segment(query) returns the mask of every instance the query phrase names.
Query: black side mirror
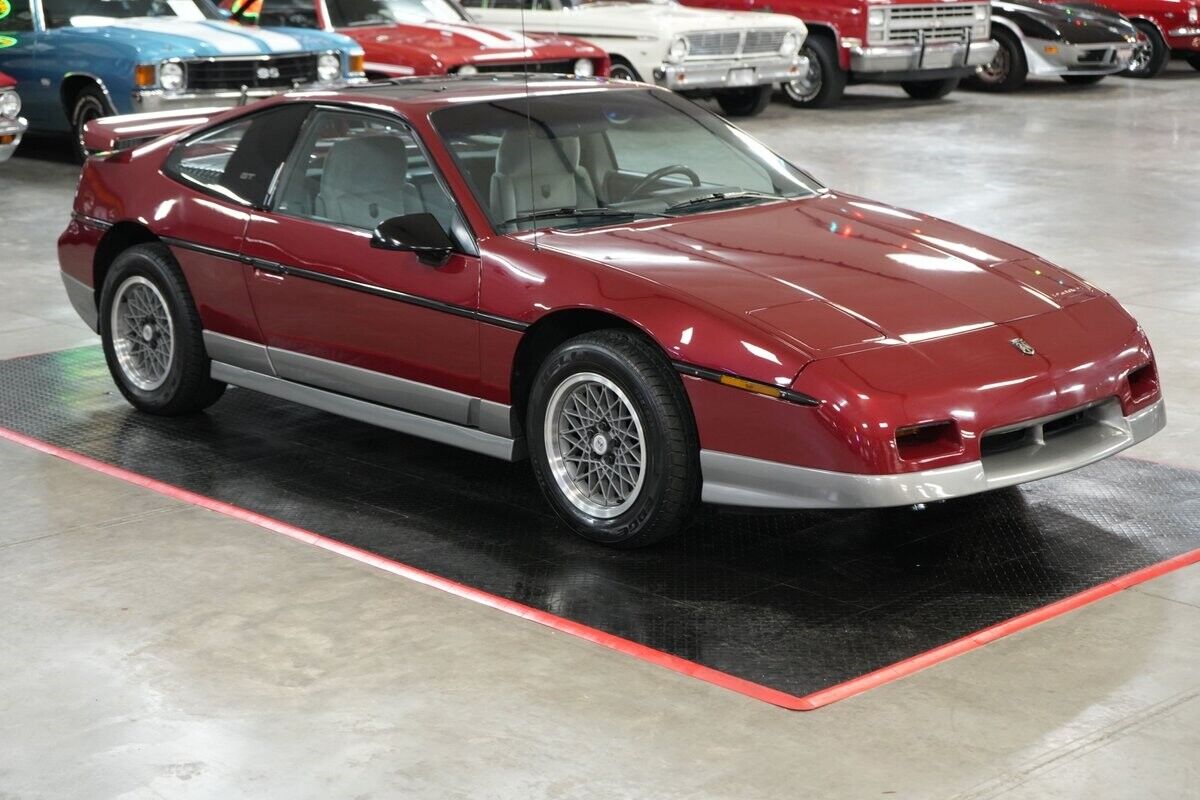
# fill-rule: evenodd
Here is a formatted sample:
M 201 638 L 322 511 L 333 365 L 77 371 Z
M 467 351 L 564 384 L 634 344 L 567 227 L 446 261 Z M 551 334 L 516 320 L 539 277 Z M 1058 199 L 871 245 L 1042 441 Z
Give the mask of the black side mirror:
M 418 213 L 389 218 L 380 223 L 373 233 L 371 246 L 377 249 L 414 252 L 422 263 L 439 266 L 445 263 L 455 248 L 455 244 L 435 217 L 428 213 Z

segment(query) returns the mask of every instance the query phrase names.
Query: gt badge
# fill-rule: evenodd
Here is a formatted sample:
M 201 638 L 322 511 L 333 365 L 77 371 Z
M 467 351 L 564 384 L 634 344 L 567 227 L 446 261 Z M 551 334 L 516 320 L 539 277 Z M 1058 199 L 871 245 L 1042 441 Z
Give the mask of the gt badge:
M 1032 356 L 1036 354 L 1035 349 L 1026 341 L 1022 338 L 1016 338 L 1011 340 L 1011 344 L 1022 353 L 1028 356 Z

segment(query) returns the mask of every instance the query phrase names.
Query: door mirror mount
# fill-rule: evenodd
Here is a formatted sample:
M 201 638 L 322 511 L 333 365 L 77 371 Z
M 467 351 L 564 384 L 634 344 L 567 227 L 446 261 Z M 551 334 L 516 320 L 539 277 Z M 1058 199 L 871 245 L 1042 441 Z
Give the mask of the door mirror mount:
M 427 212 L 392 217 L 381 222 L 373 232 L 371 246 L 377 249 L 396 251 L 413 252 L 421 262 L 433 266 L 440 266 L 446 263 L 455 248 L 455 244 L 435 217 Z

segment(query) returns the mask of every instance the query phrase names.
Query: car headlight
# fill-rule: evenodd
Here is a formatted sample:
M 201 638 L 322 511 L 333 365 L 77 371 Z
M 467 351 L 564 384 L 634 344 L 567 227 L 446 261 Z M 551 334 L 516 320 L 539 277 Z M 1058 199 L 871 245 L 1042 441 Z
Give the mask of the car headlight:
M 1189 22 L 1190 23 L 1194 24 L 1200 21 L 1200 9 L 1196 6 L 1191 6 L 1188 11 L 1187 17 Z
M 881 27 L 884 23 L 884 12 L 882 8 L 871 8 L 868 13 L 868 23 L 870 27 Z
M 457 74 L 462 75 L 474 75 L 478 73 L 478 68 L 474 65 L 466 64 L 457 69 Z
M 574 75 L 580 77 L 590 77 L 594 75 L 595 70 L 594 65 L 590 59 L 582 58 L 575 61 L 573 67 Z
M 799 51 L 802 41 L 800 35 L 795 32 L 788 32 L 783 39 L 779 51 L 782 56 L 789 57 L 794 57 Z
M 688 41 L 684 36 L 676 36 L 671 42 L 668 51 L 667 60 L 676 63 L 683 61 L 687 56 L 690 48 Z
M 0 93 L 0 116 L 8 118 L 15 118 L 19 115 L 21 108 L 21 101 L 19 95 L 14 91 L 7 91 Z
M 319 81 L 326 82 L 337 80 L 341 75 L 341 62 L 340 58 L 337 54 L 329 53 L 319 55 L 317 63 L 317 76 Z
M 984 5 L 977 5 L 974 9 L 974 16 L 976 20 L 983 20 L 987 18 L 989 7 Z
M 159 66 L 158 75 L 158 80 L 162 89 L 166 91 L 178 91 L 184 88 L 185 84 L 185 73 L 182 65 L 175 62 L 164 62 Z

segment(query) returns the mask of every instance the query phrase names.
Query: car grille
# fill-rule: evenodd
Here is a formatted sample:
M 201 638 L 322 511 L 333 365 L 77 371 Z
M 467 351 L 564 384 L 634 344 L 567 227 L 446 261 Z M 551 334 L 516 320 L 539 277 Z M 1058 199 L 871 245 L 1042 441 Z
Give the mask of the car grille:
M 910 5 L 888 6 L 871 10 L 883 12 L 883 24 L 868 28 L 868 41 L 872 44 L 908 44 L 950 42 L 962 42 L 971 39 L 985 39 L 989 36 L 990 18 L 990 5 L 972 3 L 949 5 Z M 983 8 L 983 18 L 976 18 L 977 8 Z
M 511 73 L 518 73 L 526 71 L 531 73 L 550 74 L 574 74 L 574 60 L 557 60 L 555 61 L 536 61 L 524 62 L 479 64 L 475 65 L 480 73 L 496 73 L 500 72 Z
M 770 55 L 777 54 L 788 31 L 787 29 L 767 29 L 746 31 L 714 31 L 691 33 L 686 36 L 689 46 L 687 60 Z
M 289 88 L 295 85 L 312 82 L 317 79 L 317 54 L 303 54 L 263 58 L 198 60 L 185 62 L 188 90 L 238 90 L 244 86 L 250 88 Z

